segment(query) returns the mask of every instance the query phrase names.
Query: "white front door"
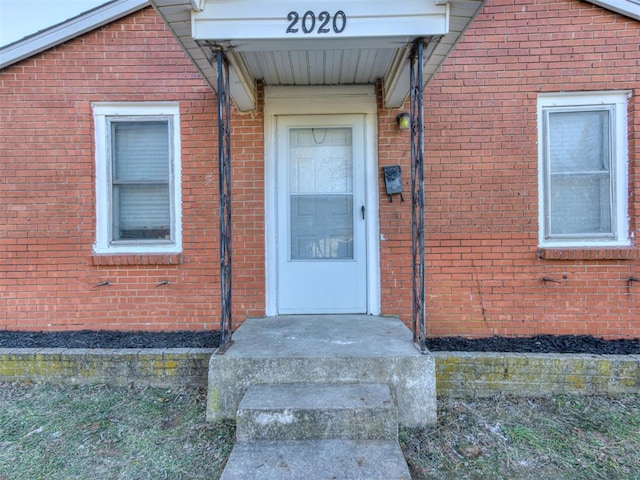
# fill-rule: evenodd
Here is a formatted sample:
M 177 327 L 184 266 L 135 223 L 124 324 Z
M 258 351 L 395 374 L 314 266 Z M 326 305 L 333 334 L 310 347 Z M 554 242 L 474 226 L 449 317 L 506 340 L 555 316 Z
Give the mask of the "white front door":
M 313 115 L 309 116 L 277 116 L 276 174 L 277 242 L 277 306 L 279 314 L 348 313 L 367 313 L 367 259 L 365 187 L 365 164 L 364 117 L 360 115 Z

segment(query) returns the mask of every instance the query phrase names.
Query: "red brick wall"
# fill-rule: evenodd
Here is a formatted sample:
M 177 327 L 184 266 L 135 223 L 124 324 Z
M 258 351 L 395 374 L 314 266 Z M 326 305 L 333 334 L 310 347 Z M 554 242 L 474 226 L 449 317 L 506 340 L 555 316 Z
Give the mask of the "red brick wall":
M 409 131 L 399 131 L 396 116 L 401 112 L 409 112 L 409 103 L 405 109 L 395 110 L 383 109 L 381 85 L 378 85 L 378 161 L 380 169 L 385 166 L 400 165 L 403 185 L 403 202 L 398 195 L 394 195 L 391 203 L 385 192 L 384 179 L 381 172 L 379 177 L 380 215 L 380 263 L 382 313 L 386 315 L 399 315 L 410 327 L 412 316 L 412 280 L 411 235 L 412 216 L 411 201 L 411 135 Z
M 215 97 L 154 12 L 150 8 L 0 71 L 0 320 L 0 328 L 33 330 L 62 329 L 217 329 L 219 325 L 218 181 Z M 628 276 L 640 277 L 639 260 L 605 260 L 609 252 L 587 252 L 586 258 L 570 260 L 540 259 L 537 245 L 538 223 L 536 96 L 541 92 L 624 89 L 633 90 L 629 111 L 630 211 L 632 232 L 637 230 L 640 206 L 634 195 L 640 183 L 640 53 L 638 46 L 640 23 L 578 0 L 524 2 L 490 0 L 425 91 L 426 130 L 427 321 L 428 335 L 513 335 L 583 333 L 613 337 L 640 337 L 640 284 L 627 284 Z M 92 101 L 180 101 L 182 144 L 183 253 L 178 264 L 166 264 L 171 258 L 129 256 L 104 259 L 91 255 L 95 236 L 95 170 Z M 262 110 L 249 114 L 232 114 L 233 200 L 234 321 L 265 313 L 264 163 L 263 116 Z M 411 320 L 410 159 L 408 132 L 398 132 L 394 118 L 400 110 L 379 109 L 379 166 L 401 164 L 405 181 L 405 202 L 388 203 L 380 176 L 381 274 L 383 313 L 400 315 L 407 323 Z M 560 281 L 542 283 L 543 276 Z
M 631 232 L 638 233 L 640 206 L 635 194 L 640 186 L 640 48 L 640 23 L 585 2 L 569 0 L 538 0 L 534 2 L 490 0 L 425 90 L 426 144 L 427 329 L 429 335 L 471 335 L 590 334 L 608 337 L 640 337 L 640 284 L 627 282 L 628 276 L 640 277 L 640 266 L 636 251 L 622 253 L 633 258 L 629 260 L 609 260 L 614 251 L 547 252 L 547 256 L 577 258 L 573 260 L 540 259 L 538 249 L 538 214 L 536 101 L 538 93 L 595 90 L 632 90 L 629 112 L 630 208 Z M 411 290 L 407 261 L 398 262 L 400 251 L 405 259 L 410 248 L 408 227 L 390 228 L 400 218 L 405 226 L 410 210 L 409 205 L 385 205 L 382 199 L 381 225 L 386 239 L 382 251 L 384 313 L 399 313 L 409 319 Z M 383 165 L 399 148 L 404 171 L 409 171 L 405 153 L 407 138 L 390 127 L 395 112 L 384 112 L 380 119 L 380 160 Z M 541 281 L 544 276 L 560 283 Z
M 0 199 L 0 328 L 34 330 L 87 329 L 215 329 L 219 327 L 218 178 L 217 163 L 216 98 L 151 7 L 140 12 L 0 71 Z M 179 101 L 181 114 L 183 249 L 180 264 L 164 264 L 177 258 L 146 256 L 92 257 L 92 246 L 95 240 L 95 184 L 94 129 L 91 103 L 107 101 Z M 234 116 L 233 127 L 235 234 L 235 320 L 264 312 L 264 260 L 261 113 Z M 109 286 L 94 286 L 108 280 Z M 167 279 L 168 285 L 156 286 Z

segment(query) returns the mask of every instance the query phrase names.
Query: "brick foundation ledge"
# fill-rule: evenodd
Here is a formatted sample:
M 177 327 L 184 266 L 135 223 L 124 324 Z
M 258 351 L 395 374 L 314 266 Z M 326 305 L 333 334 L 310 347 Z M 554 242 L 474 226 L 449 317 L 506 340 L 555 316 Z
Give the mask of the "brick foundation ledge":
M 500 394 L 520 396 L 535 396 L 564 393 L 577 394 L 614 394 L 640 393 L 640 355 L 545 354 L 521 353 L 434 352 L 437 395 L 456 397 L 488 397 Z M 103 383 L 113 385 L 126 385 L 131 384 L 176 388 L 184 386 L 206 387 L 209 361 L 214 349 L 0 349 L 0 381 L 10 382 L 28 379 L 59 384 L 82 384 Z
M 61 384 L 84 384 L 103 383 L 111 385 L 127 385 L 131 383 L 138 385 L 163 387 L 206 386 L 207 380 L 209 358 L 215 349 L 68 349 L 62 348 L 32 349 L 2 348 L 0 352 L 0 381 L 16 381 L 28 379 L 34 381 Z
M 640 393 L 640 355 L 549 354 L 537 353 L 436 352 L 435 353 L 437 395 L 456 397 L 488 397 L 500 394 L 519 396 L 538 396 L 552 394 L 611 394 Z

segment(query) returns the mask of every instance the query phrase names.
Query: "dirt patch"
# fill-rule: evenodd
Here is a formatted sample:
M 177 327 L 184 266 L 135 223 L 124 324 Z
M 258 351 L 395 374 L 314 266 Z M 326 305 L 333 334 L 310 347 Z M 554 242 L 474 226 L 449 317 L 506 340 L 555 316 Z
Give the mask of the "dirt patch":
M 82 330 L 83 331 L 44 332 L 0 331 L 0 348 L 216 348 L 219 344 L 219 331 L 136 332 Z M 591 336 L 564 336 L 540 335 L 532 337 L 491 337 L 476 339 L 457 337 L 449 337 L 431 338 L 427 340 L 427 347 L 433 351 L 466 351 L 489 352 L 540 353 L 578 353 L 601 354 L 640 354 L 640 339 L 605 340 Z

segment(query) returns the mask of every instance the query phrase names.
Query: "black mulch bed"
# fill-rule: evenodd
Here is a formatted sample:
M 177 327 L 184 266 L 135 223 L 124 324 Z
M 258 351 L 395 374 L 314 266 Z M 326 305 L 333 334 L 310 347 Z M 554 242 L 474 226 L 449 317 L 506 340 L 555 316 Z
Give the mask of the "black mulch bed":
M 479 339 L 469 339 L 458 337 L 444 337 L 431 339 L 427 341 L 428 348 L 433 351 L 457 351 L 535 353 L 579 353 L 602 354 L 640 354 L 640 339 L 605 340 L 591 336 L 576 336 L 566 335 L 562 336 L 544 335 L 522 338 L 501 337 L 497 336 Z
M 109 331 L 95 331 L 83 330 L 81 331 L 46 332 L 32 332 L 0 331 L 0 348 L 216 348 L 219 344 L 219 331 L 186 331 L 164 332 L 131 332 Z
M 219 331 L 140 332 L 96 331 L 82 331 L 48 332 L 30 332 L 0 331 L 0 348 L 216 348 L 219 343 Z M 606 340 L 590 336 L 562 336 L 541 335 L 527 338 L 497 337 L 499 336 L 477 339 L 470 339 L 459 337 L 428 338 L 427 345 L 431 351 L 519 352 L 550 353 L 630 354 L 640 354 L 640 339 Z

